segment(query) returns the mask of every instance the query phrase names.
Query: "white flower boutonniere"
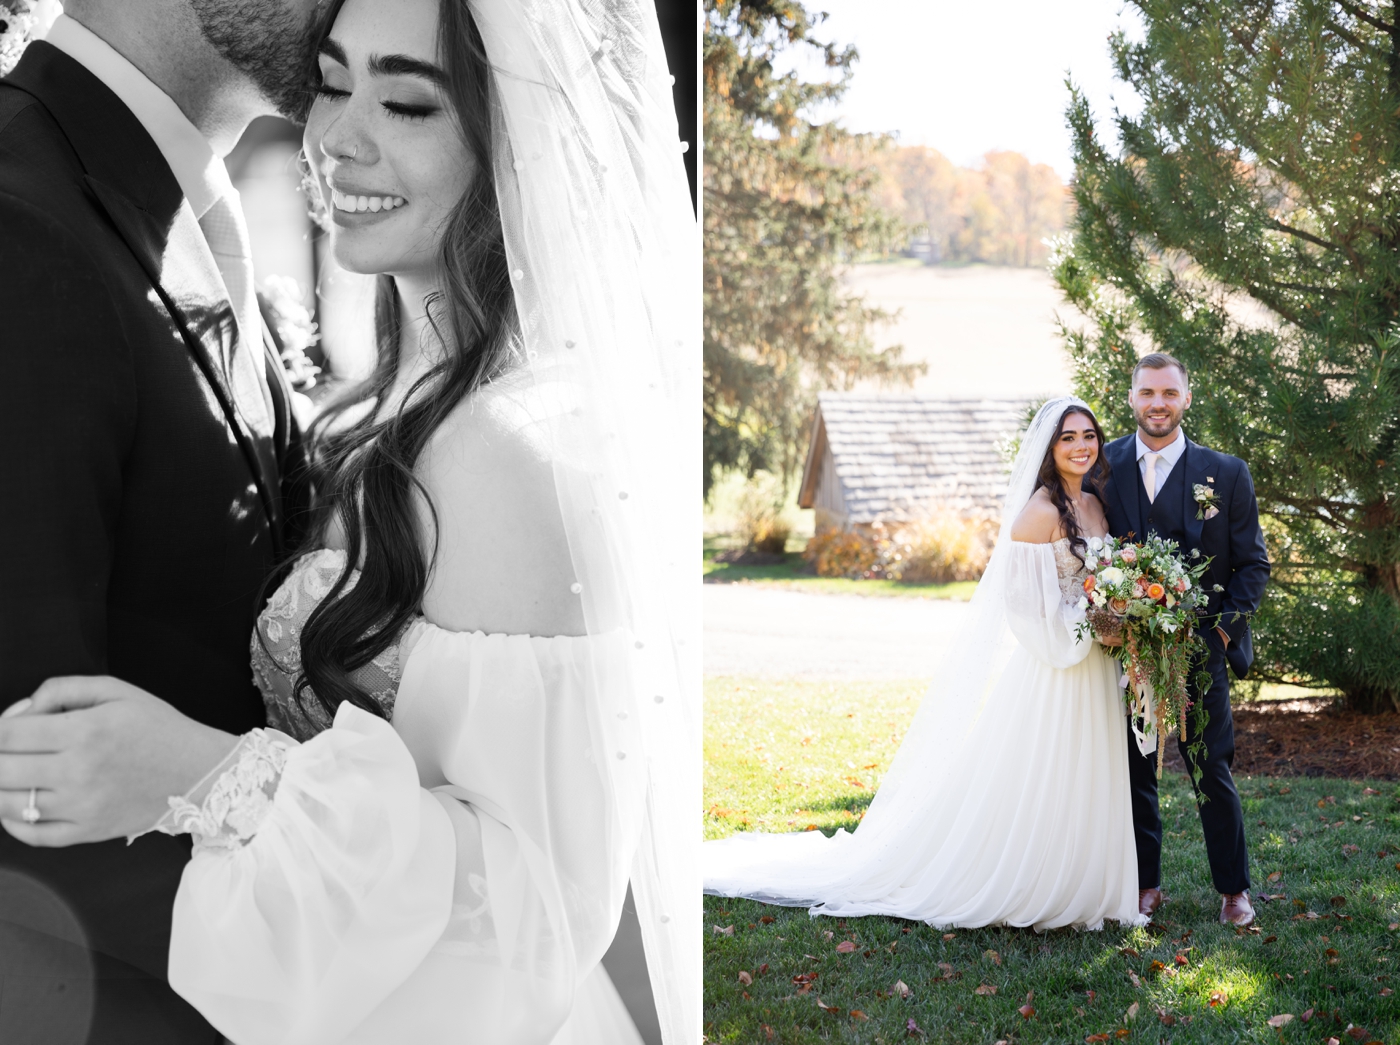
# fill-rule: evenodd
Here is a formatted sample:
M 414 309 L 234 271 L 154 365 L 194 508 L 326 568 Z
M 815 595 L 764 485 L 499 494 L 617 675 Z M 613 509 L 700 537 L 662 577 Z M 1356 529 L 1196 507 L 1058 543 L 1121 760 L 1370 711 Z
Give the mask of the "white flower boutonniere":
M 1193 494 L 1198 507 L 1196 518 L 1200 520 L 1210 520 L 1219 514 L 1220 510 L 1218 506 L 1218 496 L 1212 486 L 1201 484 L 1193 484 Z

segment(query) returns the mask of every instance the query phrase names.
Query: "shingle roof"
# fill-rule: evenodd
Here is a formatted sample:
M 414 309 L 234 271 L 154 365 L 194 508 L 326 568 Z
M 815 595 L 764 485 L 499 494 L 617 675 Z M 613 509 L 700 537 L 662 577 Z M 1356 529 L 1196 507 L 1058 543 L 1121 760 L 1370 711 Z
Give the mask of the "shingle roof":
M 926 394 L 853 392 L 821 394 L 802 487 L 805 499 L 810 502 L 823 449 L 833 455 L 835 470 L 843 486 L 848 523 L 870 523 L 878 519 L 916 514 L 933 504 L 959 508 L 992 509 L 1004 495 L 1008 469 L 999 446 L 1023 427 L 1030 399 L 943 398 Z

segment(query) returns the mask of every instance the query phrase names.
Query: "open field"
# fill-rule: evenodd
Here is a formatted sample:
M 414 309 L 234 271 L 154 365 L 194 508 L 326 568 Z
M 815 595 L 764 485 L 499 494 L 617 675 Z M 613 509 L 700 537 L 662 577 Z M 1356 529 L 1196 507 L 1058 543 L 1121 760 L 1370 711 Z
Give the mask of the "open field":
M 1170 772 L 1163 786 L 1166 903 L 1154 927 L 1089 933 L 991 929 L 943 932 L 893 919 L 812 920 L 805 911 L 706 897 L 705 1034 L 713 1042 L 1040 1042 L 1267 1042 L 1272 1044 L 1396 1042 L 1400 1013 L 1393 995 L 1400 898 L 1400 791 L 1393 782 L 1240 776 L 1256 890 L 1272 897 L 1260 906 L 1256 933 L 1220 927 L 1199 828 L 1183 776 Z M 706 679 L 705 837 L 719 837 L 741 828 L 778 830 L 854 828 L 891 760 L 925 685 L 923 679 L 882 681 L 780 680 L 729 676 Z M 845 939 L 855 944 L 846 954 L 835 949 Z M 1275 1029 L 1270 1018 L 1292 1016 Z

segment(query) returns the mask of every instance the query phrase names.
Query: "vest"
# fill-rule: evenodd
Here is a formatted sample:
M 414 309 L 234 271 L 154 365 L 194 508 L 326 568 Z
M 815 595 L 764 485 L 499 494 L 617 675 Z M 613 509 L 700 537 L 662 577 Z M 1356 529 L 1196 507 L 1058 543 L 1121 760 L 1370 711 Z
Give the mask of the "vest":
M 1140 517 L 1146 534 L 1154 533 L 1182 544 L 1186 540 L 1183 494 L 1185 459 L 1184 454 L 1171 469 L 1154 502 L 1149 502 L 1140 469 L 1135 460 L 1133 466 L 1138 479 L 1135 485 L 1138 493 Z

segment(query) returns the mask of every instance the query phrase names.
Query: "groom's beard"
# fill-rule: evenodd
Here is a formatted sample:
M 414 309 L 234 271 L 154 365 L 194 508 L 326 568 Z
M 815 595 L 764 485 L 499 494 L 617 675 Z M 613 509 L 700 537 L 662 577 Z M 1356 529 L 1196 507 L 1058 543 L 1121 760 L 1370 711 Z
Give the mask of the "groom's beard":
M 1161 438 L 1169 436 L 1179 428 L 1184 415 L 1184 411 L 1169 411 L 1167 420 L 1149 419 L 1146 411 L 1139 412 L 1135 410 L 1135 418 L 1142 431 L 1155 438 Z
M 303 21 L 291 0 L 192 0 L 192 6 L 204 35 L 218 52 L 249 77 L 264 96 L 288 119 L 302 123 L 309 108 L 311 73 L 315 59 L 314 51 L 316 10 L 309 12 Z

